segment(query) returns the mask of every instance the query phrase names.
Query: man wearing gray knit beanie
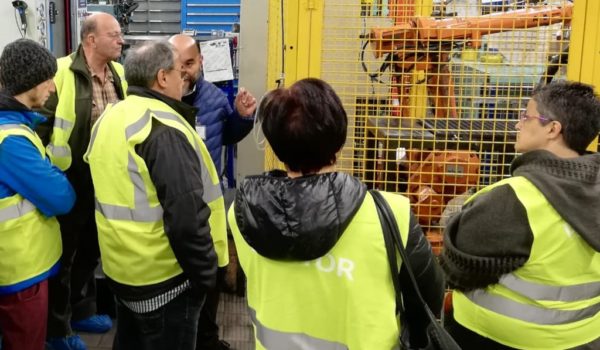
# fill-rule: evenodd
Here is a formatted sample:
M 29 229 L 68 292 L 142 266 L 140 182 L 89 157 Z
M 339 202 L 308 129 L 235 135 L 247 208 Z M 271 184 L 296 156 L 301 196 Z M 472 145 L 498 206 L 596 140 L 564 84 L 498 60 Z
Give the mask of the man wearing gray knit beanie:
M 20 39 L 7 45 L 0 56 L 0 253 L 0 328 L 2 332 L 2 350 L 21 349 L 28 350 L 43 349 L 45 344 L 48 307 L 48 278 L 58 274 L 62 247 L 59 225 L 55 217 L 69 212 L 75 201 L 75 192 L 64 174 L 49 162 L 41 140 L 33 130 L 46 119 L 31 108 L 41 108 L 54 88 L 53 78 L 57 70 L 56 60 L 46 48 L 29 39 Z
M 39 44 L 31 40 L 25 39 L 19 39 L 7 45 L 2 53 L 2 59 L 0 63 L 0 83 L 6 93 L 12 96 L 19 95 L 41 84 L 46 82 L 50 83 L 57 70 L 56 58 L 45 48 Z M 45 96 L 40 106 L 44 103 L 48 96 Z M 51 89 L 48 94 L 54 90 L 53 83 Z
M 43 141 L 47 142 L 46 150 L 51 162 L 65 172 L 76 192 L 77 200 L 69 214 L 58 217 L 63 243 L 63 254 L 58 277 L 49 282 L 49 300 L 47 350 L 87 350 L 85 343 L 75 332 L 107 333 L 112 327 L 111 317 L 105 314 L 98 314 L 96 303 L 96 287 L 95 272 L 100 255 L 95 217 L 95 196 L 88 163 L 83 162 L 83 156 L 89 144 L 93 126 L 108 105 L 124 99 L 127 89 L 123 67 L 113 60 L 119 59 L 124 41 L 119 23 L 114 16 L 106 13 L 95 13 L 82 20 L 80 34 L 80 44 L 76 51 L 57 60 L 58 69 L 55 78 L 56 92 L 51 94 L 43 110 L 49 121 L 36 130 Z

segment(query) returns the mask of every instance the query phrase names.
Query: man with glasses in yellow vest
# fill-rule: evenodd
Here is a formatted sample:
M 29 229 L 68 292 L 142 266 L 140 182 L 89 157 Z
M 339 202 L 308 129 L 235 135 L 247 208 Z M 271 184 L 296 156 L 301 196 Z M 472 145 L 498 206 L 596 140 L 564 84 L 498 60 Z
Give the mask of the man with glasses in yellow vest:
M 600 100 L 591 86 L 572 82 L 559 82 L 537 88 L 516 125 L 517 135 L 515 150 L 521 154 L 511 164 L 511 177 L 481 190 L 470 198 L 446 229 L 441 263 L 453 292 L 453 311 L 448 315 L 446 327 L 463 349 L 569 349 L 600 349 L 600 215 L 600 154 L 587 152 L 586 148 L 600 133 Z
M 58 278 L 49 284 L 48 347 L 53 350 L 86 349 L 85 343 L 72 331 L 103 333 L 111 329 L 112 323 L 109 315 L 96 315 L 96 291 L 94 271 L 98 264 L 99 253 L 96 228 L 94 218 L 94 194 L 89 168 L 82 158 L 89 142 L 92 127 L 107 105 L 124 99 L 126 90 L 123 67 L 113 60 L 120 58 L 123 41 L 119 24 L 113 16 L 105 13 L 98 13 L 85 18 L 81 28 L 81 44 L 76 52 L 58 60 L 58 71 L 54 80 L 56 84 L 56 94 L 51 95 L 46 105 L 51 128 L 40 128 L 38 131 L 47 145 L 48 155 L 52 162 L 66 173 L 77 194 L 77 201 L 71 212 L 58 218 L 60 223 L 63 245 L 62 263 Z
M 117 300 L 117 331 L 114 349 L 195 349 L 199 314 L 207 292 L 215 286 L 218 259 L 219 265 L 225 265 L 228 259 L 224 203 L 218 174 L 203 141 L 185 118 L 195 116 L 197 110 L 181 101 L 185 72 L 177 52 L 168 42 L 156 41 L 128 51 L 124 65 L 129 88 L 127 99 L 108 108 L 94 127 L 85 160 L 89 162 L 96 195 L 96 215 L 103 269 Z
M 5 350 L 38 350 L 44 347 L 46 335 L 46 318 L 48 310 L 48 294 L 47 279 L 57 274 L 60 267 L 61 239 L 58 222 L 54 216 L 69 212 L 75 201 L 75 194 L 65 175 L 47 159 L 42 142 L 33 129 L 46 118 L 31 109 L 41 107 L 54 89 L 53 77 L 57 68 L 55 59 L 46 48 L 29 39 L 20 39 L 5 46 L 0 57 L 0 280 L 0 347 Z

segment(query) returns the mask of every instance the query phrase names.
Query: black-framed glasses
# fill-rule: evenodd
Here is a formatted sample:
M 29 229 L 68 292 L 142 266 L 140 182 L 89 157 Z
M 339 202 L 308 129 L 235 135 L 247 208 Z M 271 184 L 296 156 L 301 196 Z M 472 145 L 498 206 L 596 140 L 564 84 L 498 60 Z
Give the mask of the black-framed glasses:
M 547 123 L 554 120 L 541 115 L 537 116 L 535 116 L 526 114 L 526 110 L 523 110 L 519 115 L 519 120 L 522 122 L 524 122 L 529 119 L 537 119 L 543 122 Z

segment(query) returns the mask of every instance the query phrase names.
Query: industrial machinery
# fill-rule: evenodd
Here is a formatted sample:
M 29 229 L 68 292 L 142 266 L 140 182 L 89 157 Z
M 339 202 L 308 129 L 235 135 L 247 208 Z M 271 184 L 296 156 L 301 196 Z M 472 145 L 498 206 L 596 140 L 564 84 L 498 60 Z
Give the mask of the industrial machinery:
M 480 159 L 473 153 L 468 151 L 416 151 L 408 152 L 409 175 L 407 192 L 413 204 L 416 215 L 422 225 L 428 226 L 437 223 L 446 204 L 458 194 L 466 193 L 468 189 L 477 185 L 479 180 Z
M 133 0 L 114 0 L 104 4 L 94 3 L 88 2 L 87 7 L 87 12 L 105 12 L 113 15 L 118 21 L 122 29 L 122 32 L 126 34 L 129 32 L 129 25 L 131 21 L 131 17 L 134 11 L 138 8 L 139 4 Z
M 47 0 L 29 0 L 25 1 L 21 0 L 16 0 L 11 2 L 15 12 L 15 21 L 21 36 L 34 40 L 51 50 L 50 32 L 51 28 L 49 23 L 54 23 L 55 17 L 55 13 L 53 9 L 53 1 L 49 5 Z
M 426 228 L 429 237 L 440 233 L 439 224 L 445 205 L 455 197 L 478 185 L 487 184 L 480 176 L 481 172 L 490 172 L 490 159 L 480 159 L 474 151 L 482 151 L 481 145 L 484 140 L 492 146 L 487 155 L 493 153 L 495 145 L 505 145 L 507 135 L 514 135 L 513 126 L 519 109 L 525 106 L 521 96 L 528 96 L 541 75 L 544 82 L 567 52 L 562 48 L 563 55 L 554 56 L 555 63 L 544 66 L 503 66 L 503 53 L 483 48 L 484 36 L 560 23 L 566 26 L 570 25 L 573 3 L 567 2 L 552 6 L 545 5 L 525 6 L 521 4 L 519 9 L 493 13 L 469 18 L 453 17 L 440 19 L 440 15 L 449 15 L 445 1 L 439 4 L 434 15 L 427 17 L 416 17 L 410 1 L 395 0 L 388 3 L 388 9 L 395 25 L 390 28 L 373 28 L 366 37 L 374 56 L 383 60 L 377 73 L 369 74 L 372 81 L 379 81 L 384 71 L 390 70 L 388 115 L 401 121 L 395 125 L 418 127 L 434 135 L 443 150 L 429 146 L 407 148 L 404 160 L 407 185 L 405 189 L 420 223 Z M 511 96 L 509 87 L 515 77 L 519 77 L 519 96 Z M 492 89 L 482 90 L 487 81 L 477 82 L 477 77 L 497 80 Z M 458 87 L 462 89 L 457 98 L 456 75 L 463 79 L 468 76 L 470 81 Z M 514 73 L 523 70 L 523 75 Z M 464 130 L 470 135 L 466 139 Z M 378 170 L 378 176 L 384 172 Z
M 425 71 L 427 87 L 430 96 L 435 96 L 436 100 L 433 106 L 436 117 L 457 118 L 455 95 L 449 68 L 450 56 L 453 50 L 462 50 L 466 48 L 477 49 L 481 47 L 483 35 L 549 25 L 571 19 L 573 3 L 565 2 L 563 6 L 540 6 L 530 7 L 519 10 L 496 13 L 475 18 L 457 18 L 437 19 L 429 17 L 417 17 L 407 22 L 398 24 L 391 28 L 376 28 L 372 30 L 368 39 L 371 44 L 375 57 L 387 56 L 384 61 L 392 69 L 391 94 L 393 100 L 399 100 L 391 114 L 402 117 L 411 117 L 408 98 L 410 91 L 414 84 L 411 72 L 419 70 Z
M 131 17 L 134 11 L 138 8 L 139 4 L 132 0 L 119 0 L 118 4 L 115 7 L 115 16 L 119 22 L 119 23 L 123 29 L 123 32 L 126 33 L 129 31 L 129 25 Z

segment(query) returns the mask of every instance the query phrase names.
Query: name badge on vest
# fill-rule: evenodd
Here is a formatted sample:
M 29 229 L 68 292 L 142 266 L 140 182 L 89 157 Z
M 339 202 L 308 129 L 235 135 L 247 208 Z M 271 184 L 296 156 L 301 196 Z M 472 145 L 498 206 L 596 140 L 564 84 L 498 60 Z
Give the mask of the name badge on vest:
M 195 129 L 196 129 L 197 132 L 202 140 L 206 140 L 206 127 L 201 125 L 196 125 Z

